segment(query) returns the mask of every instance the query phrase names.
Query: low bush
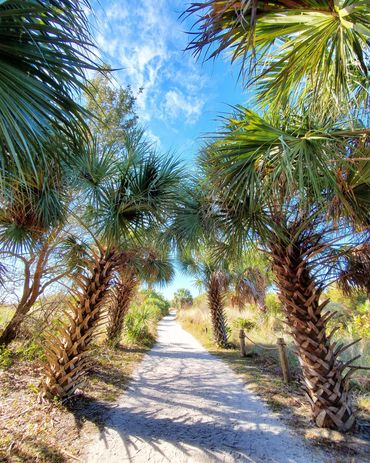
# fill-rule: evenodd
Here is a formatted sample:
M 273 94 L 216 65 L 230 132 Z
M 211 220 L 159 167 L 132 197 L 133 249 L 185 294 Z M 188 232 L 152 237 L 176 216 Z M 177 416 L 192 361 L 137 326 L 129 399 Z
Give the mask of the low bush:
M 153 291 L 146 291 L 144 301 L 140 304 L 133 304 L 128 313 L 125 322 L 125 338 L 131 343 L 136 343 L 146 345 L 150 345 L 155 340 L 156 327 L 157 323 L 163 316 L 167 315 L 170 305 L 161 295 Z

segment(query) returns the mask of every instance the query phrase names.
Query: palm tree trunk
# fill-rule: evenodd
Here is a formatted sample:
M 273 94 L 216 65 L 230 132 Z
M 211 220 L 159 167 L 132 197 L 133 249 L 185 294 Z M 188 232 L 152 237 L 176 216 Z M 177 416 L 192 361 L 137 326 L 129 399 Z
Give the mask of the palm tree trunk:
M 219 277 L 218 272 L 214 272 L 211 276 L 209 281 L 208 290 L 208 303 L 211 315 L 214 339 L 217 345 L 221 347 L 228 347 L 228 341 L 227 326 L 225 317 L 224 308 L 223 292 Z
M 72 395 L 77 387 L 83 382 L 90 363 L 88 354 L 93 335 L 101 319 L 102 306 L 105 299 L 116 263 L 116 257 L 114 252 L 99 255 L 91 267 L 89 277 L 82 276 L 78 279 L 80 290 L 77 294 L 76 304 L 71 305 L 73 315 L 68 315 L 70 321 L 61 329 L 59 337 L 48 339 L 46 350 L 47 363 L 45 371 L 45 377 L 42 383 L 43 396 L 50 399 L 56 396 L 62 398 Z
M 299 240 L 297 238 L 288 245 L 278 239 L 269 245 L 272 253 L 274 270 L 280 298 L 284 305 L 288 324 L 296 346 L 303 374 L 304 387 L 311 404 L 313 418 L 317 426 L 345 431 L 349 430 L 353 426 L 355 418 L 349 402 L 347 379 L 342 373 L 347 366 L 338 360 L 338 356 L 344 349 L 332 342 L 331 338 L 334 332 L 327 334 L 327 324 L 333 314 L 322 311 L 329 301 L 320 302 L 321 290 L 311 276 L 308 261 L 310 254 L 318 251 L 318 244 L 313 245 L 308 238 Z
M 107 343 L 114 347 L 118 346 L 122 335 L 124 320 L 129 308 L 131 301 L 136 289 L 138 282 L 134 275 L 130 274 L 127 276 L 120 274 L 120 280 L 112 290 L 112 302 L 109 308 L 108 316 L 107 337 Z

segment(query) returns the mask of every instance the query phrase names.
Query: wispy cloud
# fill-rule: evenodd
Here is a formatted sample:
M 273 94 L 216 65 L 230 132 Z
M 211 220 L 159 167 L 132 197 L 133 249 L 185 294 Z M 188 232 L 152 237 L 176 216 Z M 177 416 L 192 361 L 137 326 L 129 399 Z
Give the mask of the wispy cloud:
M 180 121 L 184 124 L 194 124 L 199 117 L 206 100 L 206 94 L 205 90 L 206 80 L 195 66 L 191 57 L 182 53 L 187 40 L 181 25 L 176 19 L 174 8 L 178 7 L 179 12 L 184 6 L 184 2 L 180 1 L 156 0 L 126 0 L 107 5 L 105 12 L 101 8 L 98 14 L 99 26 L 98 43 L 109 61 L 115 66 L 123 68 L 119 73 L 121 84 L 130 84 L 138 95 L 137 99 L 139 114 L 142 120 L 148 122 L 153 119 L 161 119 L 165 124 L 176 125 Z
M 180 91 L 174 90 L 170 90 L 165 94 L 164 105 L 164 117 L 176 118 L 184 116 L 186 123 L 190 124 L 195 123 L 198 119 L 202 111 L 204 105 L 204 101 L 200 98 L 196 96 L 186 95 Z

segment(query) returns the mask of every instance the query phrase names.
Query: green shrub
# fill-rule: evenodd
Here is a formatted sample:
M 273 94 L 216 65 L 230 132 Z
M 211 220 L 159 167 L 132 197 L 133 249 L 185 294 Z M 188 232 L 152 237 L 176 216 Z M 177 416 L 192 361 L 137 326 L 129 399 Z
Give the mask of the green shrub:
M 126 336 L 129 341 L 135 343 L 142 343 L 146 344 L 153 340 L 153 336 L 151 332 L 152 323 L 158 320 L 158 309 L 153 310 L 153 306 L 143 304 L 139 306 L 132 306 L 126 318 L 125 328 L 126 330 Z
M 270 314 L 276 317 L 281 317 L 283 314 L 283 307 L 281 302 L 277 294 L 275 293 L 269 293 L 266 295 L 265 302 L 266 306 L 268 310 L 268 314 Z
M 25 360 L 29 360 L 42 359 L 44 358 L 44 350 L 40 342 L 38 342 L 34 340 L 32 340 L 32 341 L 28 343 L 17 348 L 16 353 L 18 356 Z
M 156 296 L 149 296 L 144 300 L 144 304 L 154 305 L 155 306 L 159 308 L 162 315 L 163 316 L 167 315 L 170 307 L 170 304 L 165 300 Z
M 256 328 L 256 323 L 250 320 L 242 318 L 238 318 L 233 321 L 233 326 L 238 329 L 243 329 L 249 332 L 255 328 Z
M 9 368 L 13 363 L 13 358 L 12 351 L 8 348 L 4 347 L 6 348 L 0 348 L 0 368 L 5 369 Z
M 126 318 L 125 323 L 125 334 L 128 341 L 134 343 L 139 343 L 148 344 L 152 343 L 154 339 L 155 329 L 156 325 L 161 318 L 168 313 L 170 305 L 162 296 L 154 291 L 145 290 L 143 293 L 145 297 L 142 303 L 132 305 Z

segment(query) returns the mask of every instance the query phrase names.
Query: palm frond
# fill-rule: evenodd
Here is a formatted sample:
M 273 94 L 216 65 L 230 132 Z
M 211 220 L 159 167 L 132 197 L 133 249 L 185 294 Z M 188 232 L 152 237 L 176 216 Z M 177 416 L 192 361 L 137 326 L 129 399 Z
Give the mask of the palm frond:
M 0 162 L 5 164 L 9 155 L 21 172 L 21 163 L 26 161 L 35 168 L 33 146 L 42 155 L 43 141 L 56 131 L 61 132 L 73 140 L 76 133 L 87 133 L 88 128 L 86 122 L 89 115 L 76 101 L 77 94 L 85 88 L 86 81 L 85 72 L 89 69 L 98 69 L 92 58 L 94 44 L 90 33 L 86 11 L 90 6 L 88 0 L 25 0 L 21 2 L 13 0 L 3 0 L 0 6 L 0 91 L 0 137 L 1 141 Z
M 247 84 L 258 82 L 260 101 L 274 107 L 282 107 L 288 100 L 313 91 L 316 97 L 331 97 L 334 92 L 340 102 L 353 100 L 356 95 L 360 102 L 367 98 L 368 76 L 368 42 L 370 34 L 370 17 L 366 1 L 354 2 L 350 0 L 342 2 L 339 7 L 334 1 L 323 1 L 307 0 L 303 2 L 291 1 L 212 0 L 202 2 L 192 3 L 185 14 L 197 16 L 195 23 L 196 30 L 187 48 L 197 56 L 204 52 L 207 58 L 214 58 L 226 50 L 230 53 L 232 61 L 241 60 L 241 72 L 245 75 Z

